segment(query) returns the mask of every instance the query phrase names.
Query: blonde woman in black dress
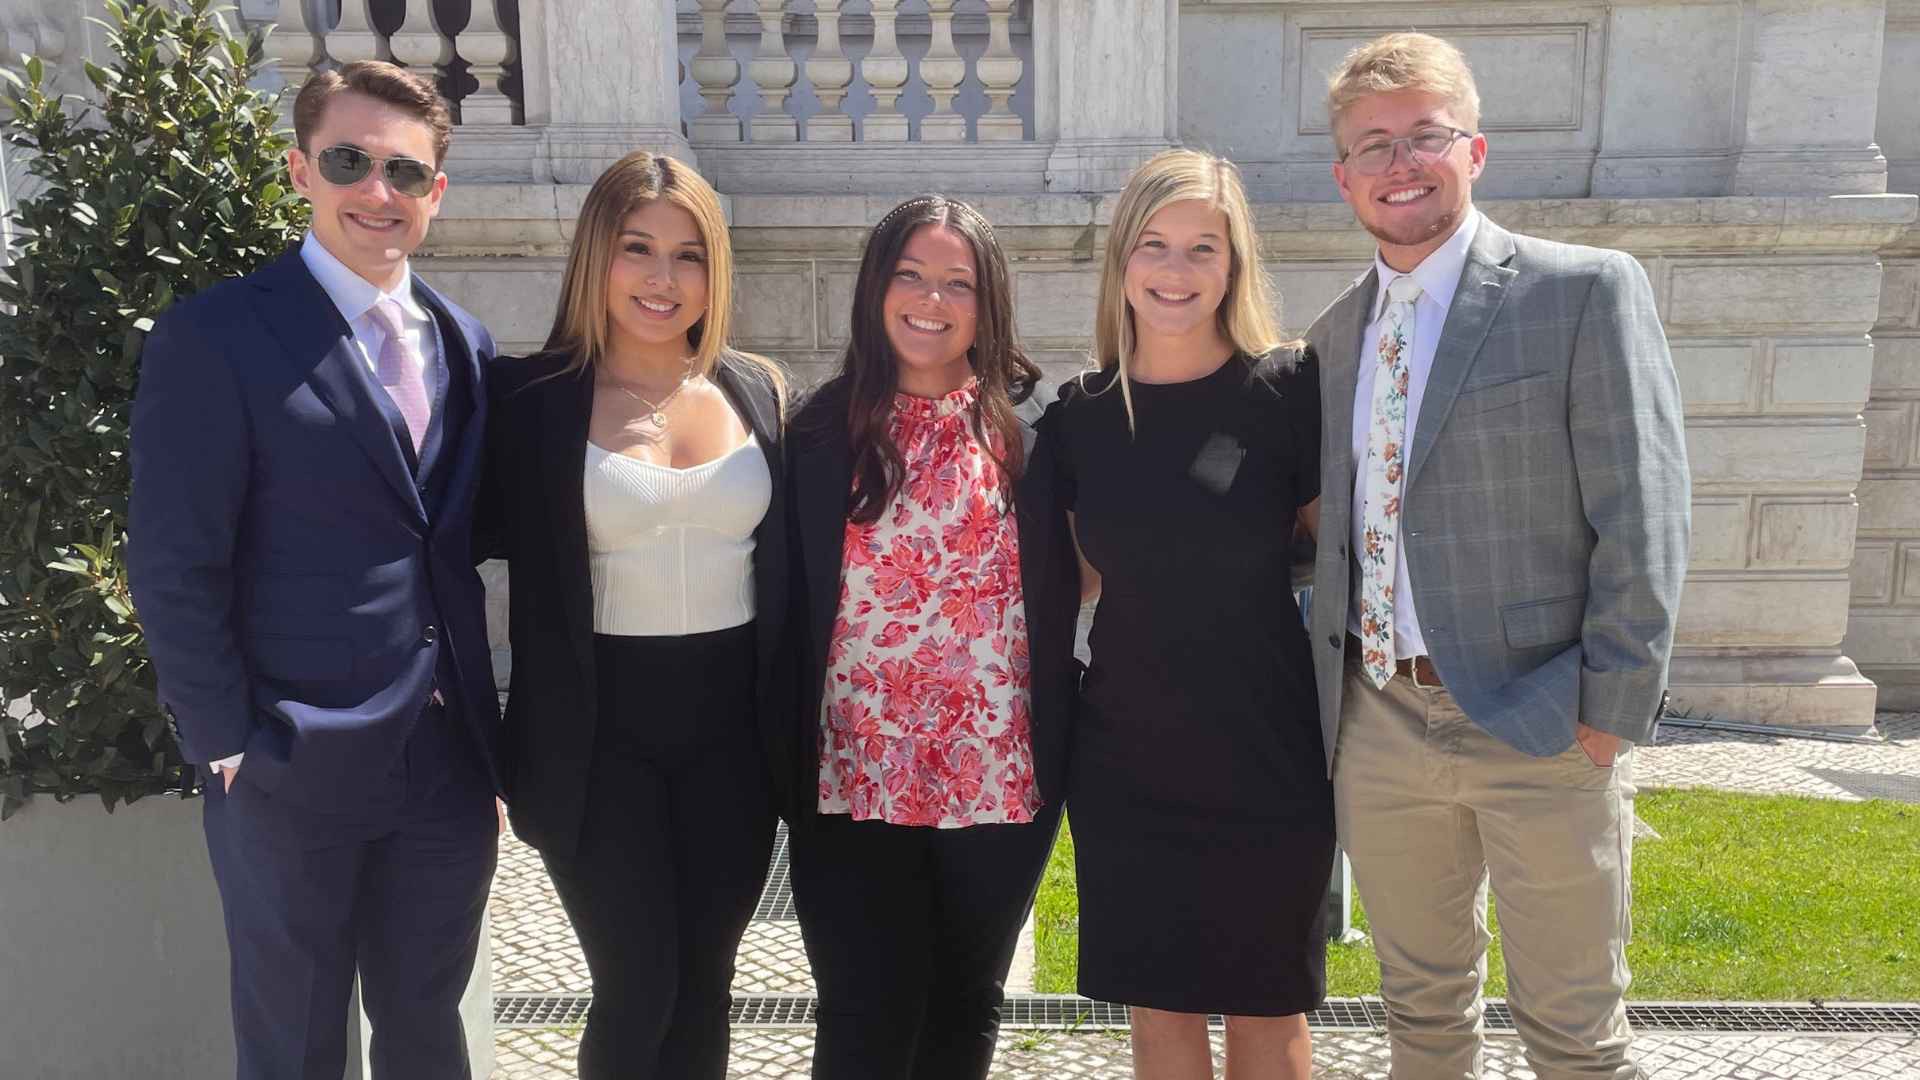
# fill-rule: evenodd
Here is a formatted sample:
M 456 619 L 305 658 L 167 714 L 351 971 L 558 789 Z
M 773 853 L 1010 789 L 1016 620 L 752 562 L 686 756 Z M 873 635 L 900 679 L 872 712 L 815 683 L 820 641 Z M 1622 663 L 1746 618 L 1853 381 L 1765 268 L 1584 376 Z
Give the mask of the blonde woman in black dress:
M 1073 516 L 1087 590 L 1100 592 L 1067 790 L 1076 848 L 1081 927 L 1078 989 L 1087 996 L 1133 1005 L 1134 1075 L 1155 1080 L 1211 1078 L 1206 1014 L 1226 1014 L 1228 1074 L 1233 1080 L 1308 1077 L 1312 1063 L 1305 1014 L 1324 999 L 1325 903 L 1334 850 L 1331 792 L 1325 772 L 1310 650 L 1291 591 L 1288 546 L 1297 518 L 1316 524 L 1320 403 L 1313 357 L 1277 333 L 1245 195 L 1233 165 L 1209 154 L 1171 150 L 1140 167 L 1117 203 L 1100 289 L 1095 371 L 1068 384 L 1047 418 L 1045 435 L 1058 446 L 1061 491 Z

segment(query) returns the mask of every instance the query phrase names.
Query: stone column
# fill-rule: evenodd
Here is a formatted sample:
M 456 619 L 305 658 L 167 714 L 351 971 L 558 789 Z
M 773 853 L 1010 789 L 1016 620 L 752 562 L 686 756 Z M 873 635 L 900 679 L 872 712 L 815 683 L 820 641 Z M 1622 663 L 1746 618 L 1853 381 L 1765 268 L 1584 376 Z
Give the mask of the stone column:
M 1036 136 L 1054 145 L 1047 167 L 1047 189 L 1062 192 L 1117 192 L 1136 165 L 1177 141 L 1176 116 L 1179 0 L 1058 0 L 1035 6 Z
M 1882 267 L 1879 314 L 1874 330 L 1874 369 L 1870 397 L 1864 413 L 1867 434 L 1864 472 L 1859 490 L 1860 522 L 1852 573 L 1852 607 L 1844 649 L 1879 686 L 1881 708 L 1920 710 L 1920 226 L 1914 226 L 1879 253 Z M 1920 0 L 1889 0 L 1879 114 L 1879 141 L 1889 161 L 1889 190 L 1920 193 Z
M 1885 192 L 1888 167 L 1873 140 L 1887 11 L 1887 0 L 1759 0 L 1746 8 L 1753 23 L 1748 29 L 1743 76 L 1744 112 L 1735 129 L 1737 152 L 1731 183 L 1732 195 L 1852 194 Z
M 521 13 L 527 124 L 544 126 L 546 162 L 553 182 L 575 184 L 590 183 L 609 165 L 632 150 L 647 149 L 693 163 L 695 157 L 682 131 L 675 5 L 657 0 L 522 0 Z

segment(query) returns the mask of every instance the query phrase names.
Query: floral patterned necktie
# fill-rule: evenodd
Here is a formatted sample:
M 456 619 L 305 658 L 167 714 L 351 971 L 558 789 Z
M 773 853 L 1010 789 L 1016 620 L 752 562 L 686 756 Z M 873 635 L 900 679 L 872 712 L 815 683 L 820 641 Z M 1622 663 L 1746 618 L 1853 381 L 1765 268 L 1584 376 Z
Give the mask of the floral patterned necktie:
M 1361 552 L 1361 634 L 1363 670 L 1376 688 L 1384 688 L 1395 671 L 1394 590 L 1405 465 L 1405 438 L 1416 301 L 1423 291 L 1410 277 L 1401 276 L 1389 284 L 1387 304 L 1376 347 L 1377 368 L 1373 380 L 1363 495 L 1363 548 Z

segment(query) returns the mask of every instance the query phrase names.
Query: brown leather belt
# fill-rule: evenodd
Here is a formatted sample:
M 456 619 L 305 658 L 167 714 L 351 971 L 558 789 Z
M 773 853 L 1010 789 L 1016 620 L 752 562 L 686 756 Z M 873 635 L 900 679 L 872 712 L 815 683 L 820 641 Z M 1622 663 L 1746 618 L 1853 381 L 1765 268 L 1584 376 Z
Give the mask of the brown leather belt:
M 1429 656 L 1423 655 L 1396 660 L 1395 675 L 1410 680 L 1416 687 L 1442 689 L 1444 685 Z M 1349 632 L 1346 636 L 1346 655 L 1358 664 L 1364 653 L 1364 646 L 1356 635 Z

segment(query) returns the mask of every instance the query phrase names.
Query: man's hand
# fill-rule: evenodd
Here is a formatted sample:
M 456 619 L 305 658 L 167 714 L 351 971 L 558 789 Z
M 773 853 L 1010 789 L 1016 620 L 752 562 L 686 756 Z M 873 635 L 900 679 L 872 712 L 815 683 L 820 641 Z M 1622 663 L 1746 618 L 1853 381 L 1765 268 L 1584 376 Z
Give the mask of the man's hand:
M 1622 740 L 1618 736 L 1598 730 L 1580 722 L 1576 722 L 1576 740 L 1590 761 L 1598 768 L 1611 768 Z

